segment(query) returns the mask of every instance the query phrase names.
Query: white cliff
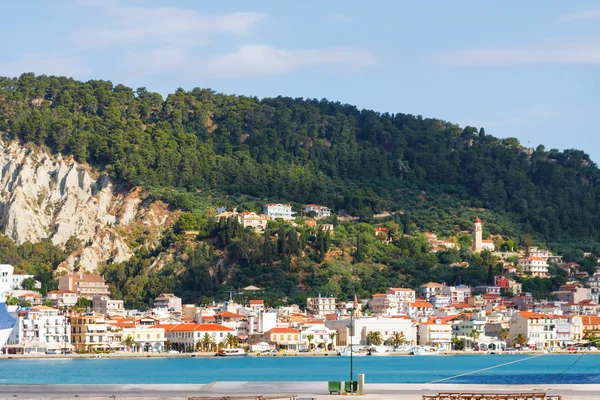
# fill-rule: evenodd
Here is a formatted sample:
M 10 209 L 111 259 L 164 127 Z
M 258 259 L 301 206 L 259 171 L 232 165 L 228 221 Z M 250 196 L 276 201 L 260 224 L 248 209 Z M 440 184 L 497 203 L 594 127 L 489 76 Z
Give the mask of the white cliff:
M 77 267 L 92 271 L 101 263 L 106 261 L 121 262 L 131 257 L 133 253 L 132 244 L 138 235 L 144 234 L 150 243 L 160 237 L 160 233 L 173 222 L 174 216 L 163 203 L 144 201 L 140 189 L 126 190 L 113 184 L 106 174 L 94 174 L 88 166 L 78 164 L 71 156 L 55 155 L 14 142 L 10 143 L 0 140 L 0 231 L 20 244 L 27 241 L 36 242 L 48 238 L 56 245 L 64 246 L 71 236 L 75 236 L 83 242 L 83 247 L 74 253 L 61 265 L 61 269 L 70 271 Z

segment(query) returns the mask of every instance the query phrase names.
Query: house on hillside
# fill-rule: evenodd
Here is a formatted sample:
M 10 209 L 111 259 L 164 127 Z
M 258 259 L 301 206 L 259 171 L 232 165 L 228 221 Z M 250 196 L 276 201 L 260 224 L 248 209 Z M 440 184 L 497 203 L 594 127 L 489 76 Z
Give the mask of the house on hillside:
M 267 215 L 272 219 L 281 219 L 290 221 L 294 219 L 294 214 L 295 214 L 292 210 L 292 206 L 289 204 L 273 203 L 266 204 L 263 208 L 263 213 Z
M 331 211 L 328 207 L 320 205 L 312 204 L 308 204 L 304 206 L 304 213 L 309 214 L 307 213 L 314 212 L 316 216 L 324 218 L 332 216 L 331 215 Z

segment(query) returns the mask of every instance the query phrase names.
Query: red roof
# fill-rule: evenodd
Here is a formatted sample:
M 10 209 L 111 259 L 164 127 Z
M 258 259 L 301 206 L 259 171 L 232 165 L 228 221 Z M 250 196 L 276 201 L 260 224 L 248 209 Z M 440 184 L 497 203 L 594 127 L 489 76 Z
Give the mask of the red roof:
M 200 331 L 204 331 L 208 332 L 213 331 L 234 331 L 234 329 L 230 328 L 217 324 L 200 324 L 187 323 L 183 324 L 160 324 L 153 326 L 156 328 L 163 328 L 169 332 L 181 332 Z
M 264 305 L 264 300 L 251 300 L 249 301 L 250 305 Z
M 300 331 L 293 328 L 287 327 L 282 327 L 278 328 L 273 328 L 265 333 L 292 333 L 299 334 L 300 332 Z
M 219 314 L 222 318 L 241 318 L 246 317 L 243 315 L 234 313 L 226 311 L 223 312 Z
M 474 222 L 477 223 L 481 223 L 481 221 L 479 217 L 477 215 Z
M 424 301 L 419 301 L 421 302 L 415 301 L 417 302 L 410 302 L 407 304 L 411 307 L 418 307 L 429 308 L 433 308 L 433 307 L 430 302 Z

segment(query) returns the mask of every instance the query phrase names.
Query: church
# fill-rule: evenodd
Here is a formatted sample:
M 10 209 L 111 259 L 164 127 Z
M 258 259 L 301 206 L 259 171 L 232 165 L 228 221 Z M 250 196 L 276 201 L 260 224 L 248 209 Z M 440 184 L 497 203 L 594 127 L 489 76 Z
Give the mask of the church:
M 495 251 L 495 246 L 493 240 L 483 240 L 483 230 L 482 223 L 481 219 L 477 216 L 474 222 L 473 230 L 472 249 L 473 252 L 478 253 L 484 250 Z

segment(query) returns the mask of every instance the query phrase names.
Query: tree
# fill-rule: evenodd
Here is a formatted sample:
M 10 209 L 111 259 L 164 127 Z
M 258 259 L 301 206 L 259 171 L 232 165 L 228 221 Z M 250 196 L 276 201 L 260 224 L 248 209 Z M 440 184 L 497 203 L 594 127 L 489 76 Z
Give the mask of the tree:
M 452 337 L 452 342 L 454 350 L 463 350 L 464 348 L 464 341 L 456 337 L 454 337 L 453 339 Z
M 238 337 L 233 335 L 233 334 L 230 333 L 224 338 L 223 343 L 225 347 L 233 348 L 239 345 L 239 341 Z
M 164 348 L 166 352 L 167 350 L 167 352 L 171 350 L 173 344 L 172 343 L 170 340 L 166 340 L 165 342 L 165 346 Z
M 84 297 L 80 297 L 75 305 L 75 309 L 76 308 L 80 310 L 84 310 L 84 311 L 90 308 L 92 304 L 91 301 Z
M 501 328 L 501 330 L 499 334 L 499 338 L 504 341 L 508 339 L 510 331 L 509 328 Z
M 211 351 L 215 343 L 215 342 L 212 336 L 207 333 L 205 333 L 203 337 L 201 338 L 202 350 L 206 352 Z
M 13 305 L 18 305 L 18 303 L 19 303 L 17 298 L 11 295 L 8 295 L 6 301 L 5 305 L 15 306 Z
M 367 341 L 368 345 L 373 345 L 378 346 L 382 344 L 383 342 L 380 331 L 370 331 L 367 335 Z
M 309 350 L 313 349 L 311 347 L 311 343 L 314 338 L 314 335 L 310 334 L 306 335 L 306 338 L 309 344 Z
M 336 346 L 336 339 L 338 335 L 338 333 L 336 332 L 331 332 L 329 335 L 331 342 L 332 346 L 331 350 L 335 350 Z
M 391 344 L 396 348 L 403 345 L 407 343 L 407 341 L 405 337 L 403 332 L 396 332 L 394 331 L 391 336 Z
M 29 290 L 35 290 L 36 288 L 36 281 L 33 277 L 29 277 L 23 280 L 21 285 L 22 287 L 22 289 Z
M 128 351 L 132 351 L 132 348 L 136 343 L 132 336 L 127 336 L 124 340 L 123 338 L 122 344 L 126 346 Z
M 524 346 L 527 342 L 527 338 L 522 334 L 518 334 L 515 338 L 514 340 L 514 344 L 519 346 L 520 347 Z
M 474 329 L 469 333 L 469 338 L 470 336 L 473 340 L 474 345 L 475 344 L 477 340 L 480 336 L 480 332 L 478 330 Z
M 53 307 L 54 305 L 54 304 L 53 300 L 45 300 L 43 304 L 44 306 L 49 307 Z

